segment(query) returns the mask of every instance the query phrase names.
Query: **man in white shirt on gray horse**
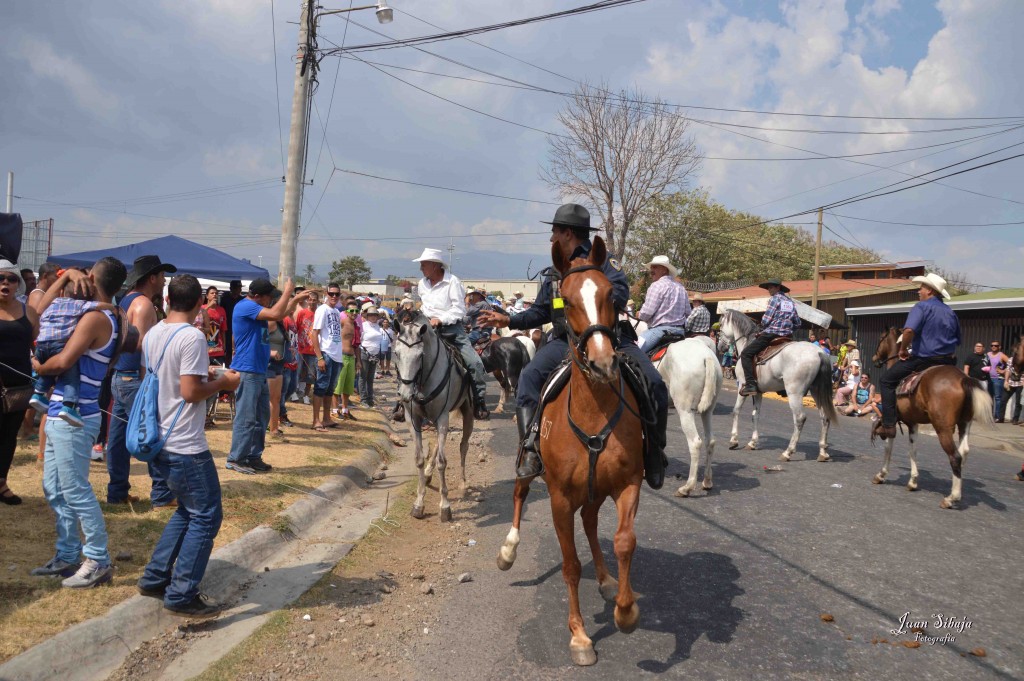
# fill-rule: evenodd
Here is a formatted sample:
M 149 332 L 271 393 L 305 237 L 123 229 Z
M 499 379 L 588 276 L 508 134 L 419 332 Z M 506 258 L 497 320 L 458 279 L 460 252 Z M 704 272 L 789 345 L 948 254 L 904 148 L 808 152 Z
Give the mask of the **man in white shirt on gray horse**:
M 469 371 L 474 395 L 475 415 L 476 420 L 486 420 L 489 416 L 485 400 L 485 372 L 482 362 L 469 340 L 462 323 L 466 313 L 465 290 L 460 280 L 445 270 L 442 253 L 439 249 L 425 248 L 421 256 L 413 261 L 419 263 L 423 276 L 418 285 L 418 294 L 421 301 L 421 311 L 430 321 L 431 325 L 443 339 L 458 349 Z

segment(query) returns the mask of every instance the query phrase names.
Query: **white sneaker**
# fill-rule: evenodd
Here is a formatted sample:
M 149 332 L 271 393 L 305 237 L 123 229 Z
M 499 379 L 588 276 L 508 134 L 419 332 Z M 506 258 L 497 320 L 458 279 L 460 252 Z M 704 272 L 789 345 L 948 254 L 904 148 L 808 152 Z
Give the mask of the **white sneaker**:
M 303 404 L 308 405 L 312 404 L 311 403 L 309 396 L 303 396 L 302 400 Z
M 293 392 L 288 398 L 288 401 L 295 402 L 299 401 L 299 397 L 297 393 Z
M 91 460 L 95 462 L 100 462 L 104 461 L 104 446 L 98 444 L 93 446 L 90 456 Z
M 62 581 L 63 586 L 69 588 L 90 588 L 111 581 L 113 575 L 114 569 L 113 565 L 109 564 L 102 566 L 95 560 L 87 558 L 82 564 L 78 571 L 72 576 Z

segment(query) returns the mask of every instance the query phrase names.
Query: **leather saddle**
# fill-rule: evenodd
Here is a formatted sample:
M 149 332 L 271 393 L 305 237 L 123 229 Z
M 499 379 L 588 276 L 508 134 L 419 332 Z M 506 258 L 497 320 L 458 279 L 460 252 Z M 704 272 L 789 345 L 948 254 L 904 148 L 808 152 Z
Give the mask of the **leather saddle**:
M 906 397 L 913 396 L 919 385 L 922 377 L 927 371 L 934 367 L 929 367 L 921 371 L 912 373 L 903 379 L 898 385 L 896 391 L 897 397 Z
M 771 342 L 766 348 L 758 353 L 754 358 L 755 365 L 760 365 L 766 363 L 776 355 L 789 343 L 793 342 L 793 338 L 788 336 L 782 336 L 774 339 Z
M 656 345 L 646 351 L 647 356 L 654 362 L 662 359 L 667 351 L 668 347 L 673 343 L 683 340 L 689 336 L 684 334 L 666 333 L 659 341 Z

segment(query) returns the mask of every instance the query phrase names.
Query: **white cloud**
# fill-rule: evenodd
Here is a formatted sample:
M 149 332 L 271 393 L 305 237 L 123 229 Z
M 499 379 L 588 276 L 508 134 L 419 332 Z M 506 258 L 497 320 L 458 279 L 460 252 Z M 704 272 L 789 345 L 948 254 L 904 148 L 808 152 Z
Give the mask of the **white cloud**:
M 51 43 L 41 38 L 26 35 L 10 44 L 8 51 L 12 57 L 26 62 L 35 76 L 53 81 L 65 87 L 80 107 L 98 117 L 109 121 L 116 117 L 120 108 L 120 99 L 100 83 L 97 78 L 76 59 L 58 54 Z

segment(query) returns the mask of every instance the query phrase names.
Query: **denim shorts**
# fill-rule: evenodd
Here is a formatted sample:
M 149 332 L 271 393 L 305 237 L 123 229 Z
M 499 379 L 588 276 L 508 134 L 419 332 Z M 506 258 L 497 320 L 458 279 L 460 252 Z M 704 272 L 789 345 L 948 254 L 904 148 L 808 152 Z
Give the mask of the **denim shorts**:
M 325 363 L 325 367 L 323 371 L 317 369 L 316 380 L 314 386 L 314 395 L 318 397 L 323 397 L 333 392 L 334 386 L 336 385 L 339 373 L 341 369 L 341 363 L 334 360 L 327 355 L 323 355 L 323 359 Z
M 282 376 L 284 372 L 284 360 L 270 360 L 266 373 L 266 379 L 271 379 Z

